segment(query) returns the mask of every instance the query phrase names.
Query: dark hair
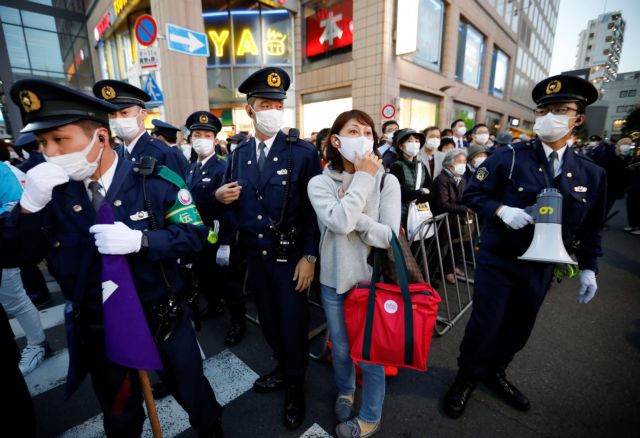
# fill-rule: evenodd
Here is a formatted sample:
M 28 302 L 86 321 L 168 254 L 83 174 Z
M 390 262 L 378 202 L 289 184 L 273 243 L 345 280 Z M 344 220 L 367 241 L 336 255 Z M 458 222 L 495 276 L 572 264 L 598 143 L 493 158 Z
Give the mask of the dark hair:
M 480 123 L 474 126 L 471 131 L 471 134 L 475 134 L 478 128 L 484 127 L 488 129 L 489 131 L 489 127 L 486 124 Z
M 105 128 L 108 133 L 109 143 L 111 143 L 111 131 L 108 126 L 103 123 L 94 120 L 82 119 L 76 122 L 72 122 L 82 128 L 83 132 L 90 138 L 91 138 L 96 130 L 101 128 Z
M 451 129 L 447 128 L 442 130 L 441 131 L 441 137 L 450 136 L 454 135 L 453 134 L 453 131 Z
M 386 128 L 389 126 L 394 124 L 399 127 L 399 125 L 397 121 L 393 120 L 388 120 L 382 124 L 381 129 L 382 133 L 385 133 Z
M 1 142 L 0 145 L 0 162 L 8 161 L 10 158 L 10 153 L 8 148 L 8 144 Z
M 584 103 L 585 102 L 577 101 L 576 102 L 577 110 L 577 114 L 584 115 L 586 111 L 586 107 Z
M 431 131 L 438 130 L 440 133 L 440 129 L 438 127 L 434 126 L 431 126 L 424 129 L 423 133 L 426 140 L 426 138 Z M 442 136 L 442 133 L 441 134 Z
M 455 120 L 451 123 L 450 129 L 451 127 L 452 131 L 453 129 L 458 122 L 460 122 L 464 123 L 464 120 L 462 119 L 457 119 Z
M 375 124 L 372 118 L 366 113 L 357 109 L 343 112 L 335 120 L 329 132 L 325 152 L 325 158 L 330 164 L 332 169 L 338 172 L 342 172 L 343 170 L 342 156 L 338 150 L 329 143 L 331 135 L 339 135 L 339 133 L 344 126 L 349 120 L 354 119 L 363 124 L 371 127 L 373 134 L 374 153 L 378 155 L 377 147 L 378 141 L 378 136 L 375 130 Z
M 328 128 L 324 128 L 317 132 L 315 144 L 318 151 L 322 151 L 323 145 L 324 142 L 325 144 L 325 140 L 328 136 L 330 129 Z
M 455 148 L 455 143 L 453 139 L 449 138 L 442 138 L 440 144 L 438 148 L 438 151 L 442 151 L 443 147 L 450 144 L 454 146 Z

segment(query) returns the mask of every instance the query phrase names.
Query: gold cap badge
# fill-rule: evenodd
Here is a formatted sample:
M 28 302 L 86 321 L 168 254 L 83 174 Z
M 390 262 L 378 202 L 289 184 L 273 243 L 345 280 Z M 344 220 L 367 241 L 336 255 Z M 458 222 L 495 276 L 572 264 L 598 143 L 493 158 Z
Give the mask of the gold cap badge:
M 113 87 L 109 86 L 104 86 L 101 91 L 102 97 L 107 100 L 110 100 L 116 98 L 116 93 Z
M 562 88 L 561 83 L 559 80 L 553 80 L 547 85 L 546 90 L 546 94 L 551 94 L 558 93 L 561 89 Z
M 29 90 L 21 90 L 19 93 L 20 102 L 25 112 L 29 113 L 30 112 L 39 110 L 41 107 L 41 103 L 37 95 L 33 92 Z
M 267 83 L 270 87 L 274 87 L 275 88 L 280 87 L 281 83 L 281 79 L 279 75 L 275 72 L 268 75 L 267 79 Z
M 207 115 L 205 114 L 203 114 L 199 117 L 199 121 L 202 123 L 208 123 L 209 121 L 209 119 Z

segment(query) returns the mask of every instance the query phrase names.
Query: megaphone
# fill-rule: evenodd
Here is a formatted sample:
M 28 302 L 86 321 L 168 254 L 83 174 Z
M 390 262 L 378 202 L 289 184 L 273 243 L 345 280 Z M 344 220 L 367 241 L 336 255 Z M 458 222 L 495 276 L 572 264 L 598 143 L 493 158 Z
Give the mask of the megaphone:
M 534 206 L 525 208 L 525 211 L 533 217 L 535 222 L 535 229 L 533 239 L 528 249 L 519 259 L 533 261 L 550 263 L 571 264 L 576 266 L 577 262 L 573 260 L 567 252 L 563 243 L 562 236 L 562 195 L 556 188 L 545 188 L 537 197 L 537 201 Z

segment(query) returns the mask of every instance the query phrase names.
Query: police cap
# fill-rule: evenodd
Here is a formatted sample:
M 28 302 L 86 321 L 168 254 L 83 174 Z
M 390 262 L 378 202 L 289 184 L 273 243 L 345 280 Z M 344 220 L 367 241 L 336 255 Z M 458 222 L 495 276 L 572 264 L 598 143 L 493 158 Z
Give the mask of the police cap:
M 158 119 L 153 119 L 151 123 L 155 126 L 152 132 L 161 135 L 166 138 L 170 143 L 175 143 L 177 139 L 177 133 L 179 129 L 170 124 Z
M 238 144 L 242 143 L 247 137 L 246 135 L 241 133 L 238 133 L 228 138 L 227 139 L 228 142 L 235 142 Z
M 108 125 L 108 113 L 118 110 L 115 106 L 107 102 L 60 84 L 46 80 L 36 79 L 25 79 L 17 82 L 11 87 L 10 94 L 12 101 L 20 108 L 23 122 L 26 126 L 22 129 L 22 133 L 48 130 L 81 120 L 91 120 Z
M 101 80 L 94 84 L 93 89 L 94 96 L 107 101 L 122 109 L 136 105 L 145 108 L 145 102 L 151 101 L 151 97 L 144 91 L 128 83 L 115 80 Z
M 557 75 L 545 79 L 538 83 L 532 90 L 532 98 L 538 106 L 559 102 L 581 102 L 586 105 L 589 105 L 598 99 L 598 91 L 590 82 L 577 76 L 565 75 Z
M 28 152 L 32 148 L 38 146 L 39 142 L 36 136 L 30 132 L 19 135 L 13 145 L 24 148 L 26 148 Z
M 501 144 L 504 145 L 509 144 L 512 142 L 513 138 L 511 134 L 509 132 L 505 131 L 500 131 L 497 135 L 495 139 L 495 143 Z
M 240 93 L 246 94 L 247 98 L 254 97 L 258 97 L 277 100 L 282 100 L 286 99 L 286 92 L 289 88 L 290 84 L 290 79 L 285 70 L 277 67 L 266 67 L 255 72 L 242 82 L 238 89 Z
M 220 120 L 216 116 L 209 112 L 205 111 L 196 111 L 190 115 L 187 119 L 185 124 L 188 130 L 192 132 L 195 130 L 203 130 L 212 131 L 216 133 L 220 132 L 222 125 Z

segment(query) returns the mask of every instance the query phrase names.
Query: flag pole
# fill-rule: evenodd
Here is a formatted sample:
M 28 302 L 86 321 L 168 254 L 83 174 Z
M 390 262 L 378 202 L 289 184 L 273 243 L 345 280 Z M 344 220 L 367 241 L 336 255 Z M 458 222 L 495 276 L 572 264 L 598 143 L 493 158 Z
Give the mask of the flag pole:
M 138 371 L 146 407 L 154 438 L 162 438 L 162 433 L 156 408 L 148 375 L 146 370 L 138 369 Z

